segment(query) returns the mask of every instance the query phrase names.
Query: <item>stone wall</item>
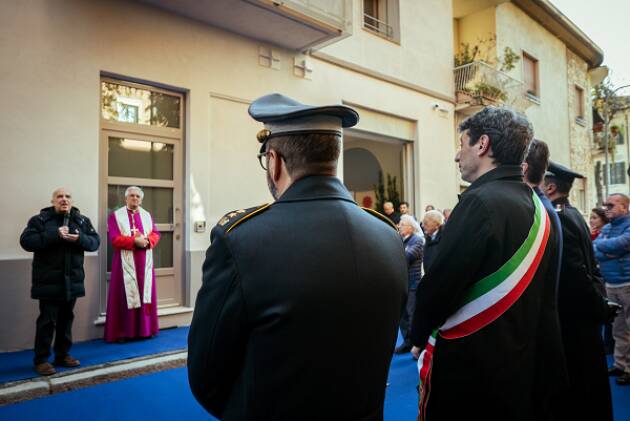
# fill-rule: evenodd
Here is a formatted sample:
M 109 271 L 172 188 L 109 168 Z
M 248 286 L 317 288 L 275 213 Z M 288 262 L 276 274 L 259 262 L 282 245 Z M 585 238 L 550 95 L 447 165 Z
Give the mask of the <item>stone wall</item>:
M 597 201 L 595 183 L 594 163 L 592 155 L 592 121 L 591 86 L 586 62 L 571 51 L 567 49 L 567 56 L 568 110 L 570 142 L 570 164 L 572 169 L 582 174 L 586 177 L 583 184 L 577 179 L 571 194 L 571 201 L 587 216 L 591 208 L 595 206 Z M 583 89 L 584 103 L 583 107 L 584 113 L 583 120 L 578 120 L 578 110 L 577 97 L 575 85 Z

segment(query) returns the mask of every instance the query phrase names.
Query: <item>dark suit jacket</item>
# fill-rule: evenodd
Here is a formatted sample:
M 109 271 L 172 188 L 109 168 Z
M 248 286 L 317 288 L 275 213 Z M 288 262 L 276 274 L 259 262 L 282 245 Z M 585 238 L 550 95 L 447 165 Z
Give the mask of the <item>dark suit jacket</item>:
M 223 220 L 212 230 L 212 241 L 203 266 L 203 285 L 198 295 L 189 337 L 188 369 L 191 389 L 199 402 L 214 416 L 226 420 L 381 420 L 388 369 L 396 339 L 398 323 L 407 295 L 407 266 L 400 236 L 389 223 L 357 206 L 337 177 L 311 176 L 296 181 L 269 209 L 246 212 L 238 226 Z
M 562 337 L 567 359 L 567 367 L 569 372 L 570 388 L 557 410 L 556 420 L 591 419 L 609 421 L 613 419 L 610 387 L 607 372 L 607 365 L 601 331 L 601 327 L 608 314 L 608 308 L 602 291 L 603 285 L 594 255 L 589 229 L 583 217 L 577 209 L 572 206 L 565 197 L 553 202 L 561 222 L 563 233 L 563 251 L 559 285 L 559 312 L 562 331 Z
M 553 389 L 566 382 L 556 303 L 555 283 L 558 247 L 557 234 L 552 224 L 547 247 L 533 279 L 517 301 L 500 317 L 473 334 L 459 339 L 448 339 L 438 336 L 435 348 L 427 408 L 427 421 L 453 419 L 530 421 L 547 419 Z M 412 324 L 414 345 L 423 346 L 432 330 L 437 328 L 460 307 L 464 295 L 472 285 L 497 270 L 514 255 L 527 236 L 534 217 L 533 190 L 522 182 L 522 172 L 520 166 L 500 166 L 477 179 L 461 196 L 442 234 L 438 253 L 418 288 L 416 310 Z
M 425 242 L 424 259 L 423 261 L 425 273 L 428 271 L 437 253 L 439 244 L 443 231 L 445 227 L 441 226 L 435 235 L 435 238 L 431 238 L 431 236 L 425 235 Z

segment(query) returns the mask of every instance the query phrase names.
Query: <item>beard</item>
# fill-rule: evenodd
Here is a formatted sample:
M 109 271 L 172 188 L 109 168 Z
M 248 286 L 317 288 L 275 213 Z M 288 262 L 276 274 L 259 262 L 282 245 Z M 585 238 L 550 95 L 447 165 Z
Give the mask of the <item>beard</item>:
M 268 188 L 274 200 L 278 200 L 278 193 L 277 188 L 273 182 L 273 181 L 268 170 L 266 173 Z

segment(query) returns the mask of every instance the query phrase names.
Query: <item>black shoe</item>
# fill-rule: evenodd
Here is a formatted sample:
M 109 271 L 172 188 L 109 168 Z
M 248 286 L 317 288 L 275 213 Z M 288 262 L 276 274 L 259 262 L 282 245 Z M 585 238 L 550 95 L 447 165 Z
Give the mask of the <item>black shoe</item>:
M 630 373 L 626 372 L 625 372 L 616 378 L 616 384 L 622 386 L 626 386 L 630 385 Z
M 624 374 L 624 370 L 621 369 L 615 366 L 612 366 L 608 368 L 608 375 L 611 377 L 615 377 L 620 376 Z
M 411 344 L 403 343 L 403 344 L 396 348 L 394 351 L 395 354 L 404 354 L 410 352 L 412 348 L 412 346 Z

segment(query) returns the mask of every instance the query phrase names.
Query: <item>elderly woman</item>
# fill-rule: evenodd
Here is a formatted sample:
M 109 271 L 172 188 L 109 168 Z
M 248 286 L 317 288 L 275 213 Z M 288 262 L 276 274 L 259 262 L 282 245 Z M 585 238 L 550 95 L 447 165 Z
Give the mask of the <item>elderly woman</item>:
M 403 344 L 395 349 L 395 354 L 403 354 L 408 352 L 413 348 L 410 340 L 411 326 L 411 321 L 415 308 L 415 292 L 421 277 L 423 255 L 424 239 L 421 233 L 421 229 L 417 221 L 411 215 L 402 215 L 398 225 L 400 234 L 403 240 L 408 268 L 408 297 L 405 310 L 401 316 L 400 327 L 404 340 Z
M 141 207 L 144 192 L 138 187 L 133 186 L 126 189 L 125 196 L 126 205 L 113 212 L 108 219 L 108 236 L 113 248 L 111 275 L 109 285 L 104 335 L 107 342 L 124 342 L 129 339 L 152 337 L 158 333 L 157 299 L 153 255 L 153 249 L 158 243 L 160 236 L 149 213 Z
M 441 236 L 442 228 L 445 222 L 445 216 L 440 212 L 436 210 L 433 210 L 426 213 L 423 220 L 423 227 L 425 236 L 424 261 L 424 270 L 427 271 L 433 261 Z

